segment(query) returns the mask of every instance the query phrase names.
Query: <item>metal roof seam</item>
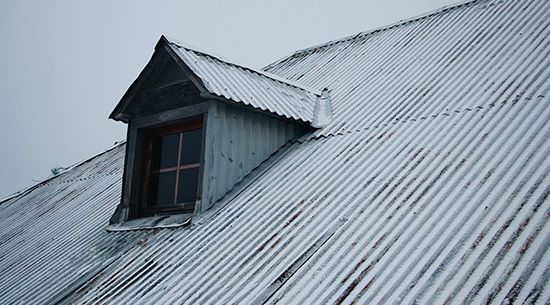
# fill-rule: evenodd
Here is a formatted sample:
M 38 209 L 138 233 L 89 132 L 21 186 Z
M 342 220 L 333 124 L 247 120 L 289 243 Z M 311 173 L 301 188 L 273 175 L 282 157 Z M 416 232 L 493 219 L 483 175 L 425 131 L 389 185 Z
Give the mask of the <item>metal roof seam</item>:
M 301 143 L 309 142 L 315 140 L 325 139 L 337 136 L 343 136 L 355 133 L 366 132 L 364 131 L 386 127 L 390 124 L 394 125 L 400 122 L 404 124 L 408 122 L 415 122 L 418 120 L 425 120 L 429 118 L 433 119 L 441 115 L 444 116 L 449 116 L 452 114 L 460 114 L 466 112 L 483 110 L 487 111 L 490 109 L 494 108 L 497 104 L 492 103 L 484 107 L 480 105 L 471 107 L 467 107 L 461 110 L 446 111 L 438 114 L 433 114 L 428 116 L 424 116 L 413 118 L 409 118 L 405 120 L 399 120 L 399 119 L 384 123 L 359 129 L 349 130 L 345 130 L 341 131 L 315 135 L 306 135 L 304 139 L 296 140 Z M 514 105 L 518 104 L 519 100 L 514 99 L 511 101 L 505 100 L 498 104 L 505 105 L 510 102 Z M 523 102 L 529 102 L 534 99 L 531 97 L 525 97 Z M 544 95 L 539 95 L 538 98 L 539 100 L 545 97 Z

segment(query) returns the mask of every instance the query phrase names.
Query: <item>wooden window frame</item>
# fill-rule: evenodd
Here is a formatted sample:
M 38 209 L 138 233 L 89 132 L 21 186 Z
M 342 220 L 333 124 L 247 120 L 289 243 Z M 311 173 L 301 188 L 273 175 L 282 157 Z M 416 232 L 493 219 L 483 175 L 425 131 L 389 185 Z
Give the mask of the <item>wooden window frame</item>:
M 142 161 L 137 163 L 141 165 L 141 178 L 139 182 L 141 191 L 138 200 L 136 209 L 133 214 L 133 218 L 137 218 L 158 215 L 166 215 L 184 213 L 193 213 L 196 201 L 159 207 L 157 206 L 153 207 L 147 204 L 148 193 L 151 190 L 149 185 L 151 176 L 155 171 L 151 171 L 152 149 L 153 138 L 178 133 L 180 134 L 178 153 L 178 163 L 175 169 L 176 173 L 176 188 L 174 196 L 174 203 L 178 195 L 178 187 L 179 171 L 188 168 L 199 168 L 199 174 L 197 184 L 197 199 L 200 199 L 203 166 L 204 162 L 204 145 L 205 131 L 204 116 L 202 116 L 186 119 L 182 121 L 165 126 L 143 129 L 141 132 L 142 145 L 137 149 L 141 149 L 142 155 Z M 202 129 L 200 162 L 191 164 L 183 165 L 179 164 L 183 142 L 182 137 L 183 132 L 198 129 Z M 168 169 L 160 169 L 159 172 Z

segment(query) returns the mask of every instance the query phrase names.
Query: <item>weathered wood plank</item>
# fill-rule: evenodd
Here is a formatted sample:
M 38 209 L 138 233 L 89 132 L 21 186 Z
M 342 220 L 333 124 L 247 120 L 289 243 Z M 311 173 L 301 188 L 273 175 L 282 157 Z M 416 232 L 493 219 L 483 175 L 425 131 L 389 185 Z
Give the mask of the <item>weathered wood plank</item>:
M 145 116 L 135 119 L 132 122 L 137 128 L 152 127 L 174 122 L 175 121 L 186 118 L 199 115 L 207 112 L 208 104 L 209 103 L 203 102 L 196 104 L 179 108 L 166 111 Z

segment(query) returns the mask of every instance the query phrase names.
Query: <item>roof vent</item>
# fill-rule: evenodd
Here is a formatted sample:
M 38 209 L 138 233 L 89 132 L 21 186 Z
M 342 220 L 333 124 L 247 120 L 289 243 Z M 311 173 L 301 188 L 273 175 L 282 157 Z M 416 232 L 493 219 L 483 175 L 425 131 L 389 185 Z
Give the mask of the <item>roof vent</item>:
M 320 128 L 324 127 L 331 121 L 332 115 L 332 108 L 330 94 L 330 89 L 326 88 L 322 90 L 321 95 L 317 97 L 313 115 L 313 119 L 312 126 L 316 128 Z

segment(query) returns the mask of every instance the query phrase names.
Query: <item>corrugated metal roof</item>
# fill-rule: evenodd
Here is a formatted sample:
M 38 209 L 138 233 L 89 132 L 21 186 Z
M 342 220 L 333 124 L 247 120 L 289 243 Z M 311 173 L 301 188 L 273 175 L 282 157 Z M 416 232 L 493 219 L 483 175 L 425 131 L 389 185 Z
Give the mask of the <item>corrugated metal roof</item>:
M 185 63 L 201 80 L 206 89 L 212 94 L 223 98 L 277 114 L 287 118 L 311 123 L 315 121 L 315 116 L 314 112 L 318 97 L 320 97 L 321 92 L 282 78 L 264 71 L 257 70 L 227 61 L 218 57 L 198 51 L 174 40 L 166 40 L 173 47 L 177 54 Z
M 474 107 L 484 107 L 501 100 L 518 99 L 534 95 L 547 80 L 543 77 L 548 70 L 548 48 L 546 44 L 549 31 L 547 27 L 548 9 L 545 1 L 474 1 L 421 18 L 374 31 L 359 34 L 352 38 L 334 42 L 324 47 L 304 50 L 268 67 L 268 71 L 315 88 L 327 87 L 332 89 L 333 120 L 327 127 L 317 131 L 316 136 L 327 135 L 387 124 L 396 121 L 404 121 L 470 109 Z
M 550 174 L 550 56 L 550 2 L 542 1 L 476 1 L 385 29 L 298 53 L 269 67 L 270 71 L 317 88 L 331 83 L 334 112 L 333 122 L 274 155 L 213 209 L 202 224 L 188 228 L 109 233 L 103 230 L 119 200 L 124 151 L 121 145 L 0 205 L 0 303 L 51 303 L 58 300 L 81 304 L 165 304 L 176 303 L 201 304 L 353 304 L 401 303 L 412 304 L 548 303 L 550 270 Z

